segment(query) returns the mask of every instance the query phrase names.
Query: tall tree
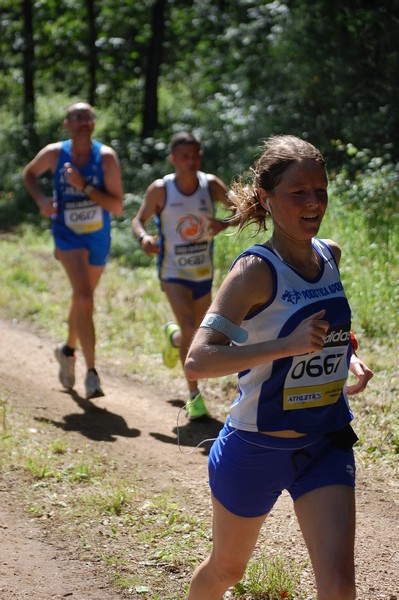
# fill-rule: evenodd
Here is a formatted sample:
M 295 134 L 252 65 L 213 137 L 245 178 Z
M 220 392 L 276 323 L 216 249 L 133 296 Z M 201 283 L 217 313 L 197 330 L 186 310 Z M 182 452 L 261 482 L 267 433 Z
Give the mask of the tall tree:
M 23 0 L 22 4 L 23 18 L 23 70 L 24 92 L 23 115 L 23 123 L 27 136 L 29 142 L 34 144 L 36 136 L 35 127 L 35 95 L 34 88 L 35 58 L 33 32 L 33 11 L 32 0 Z
M 157 129 L 159 120 L 158 111 L 158 83 L 162 59 L 162 54 L 165 26 L 165 18 L 166 0 L 156 0 L 152 8 L 151 29 L 151 37 L 148 50 L 148 58 L 145 73 L 145 87 L 141 138 L 151 137 Z
M 339 140 L 346 144 L 351 143 L 362 148 L 383 149 L 387 142 L 393 144 L 399 153 L 398 135 L 399 111 L 396 96 L 399 69 L 398 36 L 399 15 L 397 0 L 386 0 L 383 4 L 372 0 L 353 0 L 349 3 L 342 0 L 291 0 L 289 16 L 278 40 L 278 62 L 282 76 L 279 87 L 285 91 L 285 100 L 276 111 L 275 116 L 292 131 L 308 135 L 318 145 L 323 148 L 331 140 L 335 143 Z
M 88 100 L 91 105 L 94 105 L 96 100 L 97 74 L 97 56 L 96 41 L 97 37 L 96 26 L 95 0 L 86 0 L 86 3 L 88 18 L 88 77 L 89 81 Z

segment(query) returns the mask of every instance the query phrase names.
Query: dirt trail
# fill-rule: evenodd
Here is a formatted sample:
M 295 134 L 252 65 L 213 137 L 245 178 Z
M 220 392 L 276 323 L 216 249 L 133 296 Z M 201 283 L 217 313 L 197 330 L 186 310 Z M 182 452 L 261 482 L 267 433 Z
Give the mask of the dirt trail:
M 0 320 L 0 398 L 16 410 L 26 410 L 32 435 L 40 435 L 40 421 L 44 420 L 74 436 L 74 443 L 93 446 L 94 453 L 105 451 L 125 470 L 139 467 L 141 484 L 153 495 L 173 487 L 192 499 L 196 511 L 206 520 L 210 519 L 210 508 L 206 469 L 207 455 L 206 447 L 187 455 L 179 454 L 176 442 L 176 419 L 183 395 L 176 397 L 176 390 L 162 391 L 131 378 L 118 376 L 102 367 L 101 374 L 106 397 L 94 401 L 98 409 L 93 417 L 92 405 L 83 399 L 83 387 L 78 384 L 74 396 L 60 389 L 57 378 L 57 367 L 53 354 L 53 343 L 47 338 L 37 334 L 23 325 Z M 67 598 L 74 600 L 114 600 L 119 594 L 101 572 L 101 565 L 77 560 L 73 549 L 41 523 L 22 511 L 17 499 L 17 484 L 10 486 L 11 476 L 0 475 L 0 598 L 6 600 L 49 600 Z M 356 553 L 358 588 L 358 600 L 399 600 L 399 482 L 387 479 L 382 468 L 366 466 L 359 459 L 357 496 L 358 518 Z M 269 546 L 284 546 L 295 556 L 306 556 L 288 496 L 283 495 L 273 512 L 262 536 L 267 536 Z M 181 414 L 180 440 L 184 451 L 189 452 L 200 440 L 215 436 L 222 422 L 214 420 L 209 424 L 189 424 Z M 78 360 L 77 371 L 78 382 L 83 380 L 83 365 Z M 177 382 L 178 393 L 184 389 L 181 382 Z

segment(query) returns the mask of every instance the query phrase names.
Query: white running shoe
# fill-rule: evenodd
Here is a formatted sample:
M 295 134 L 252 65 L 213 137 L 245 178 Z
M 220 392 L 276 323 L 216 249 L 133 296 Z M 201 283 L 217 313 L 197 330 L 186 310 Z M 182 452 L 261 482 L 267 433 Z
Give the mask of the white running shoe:
M 97 373 L 93 371 L 88 371 L 86 377 L 85 381 L 86 395 L 86 399 L 90 399 L 104 396 L 101 386 L 99 377 Z
M 76 355 L 70 356 L 65 355 L 63 349 L 63 345 L 58 345 L 55 350 L 55 356 L 60 366 L 59 371 L 59 379 L 62 385 L 67 389 L 73 389 L 75 382 L 75 369 Z

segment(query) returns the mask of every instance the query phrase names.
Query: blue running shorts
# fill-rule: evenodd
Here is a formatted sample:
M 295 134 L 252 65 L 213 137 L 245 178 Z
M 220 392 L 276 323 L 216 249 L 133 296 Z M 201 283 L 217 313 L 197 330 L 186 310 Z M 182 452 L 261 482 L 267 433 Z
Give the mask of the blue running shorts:
M 193 300 L 197 300 L 210 293 L 212 288 L 212 279 L 207 280 L 198 282 L 194 281 L 175 278 L 168 279 L 163 279 L 161 282 L 161 288 L 162 286 L 162 281 L 170 283 L 176 283 L 184 286 L 192 290 L 192 294 Z
M 264 515 L 271 510 L 283 490 L 287 490 L 294 501 L 304 494 L 312 490 L 329 485 L 340 485 L 355 486 L 355 466 L 353 449 L 343 450 L 333 446 L 330 440 L 324 435 L 308 435 L 297 438 L 280 438 L 259 433 L 236 430 L 226 423 L 211 448 L 208 462 L 209 484 L 216 499 L 229 511 L 241 517 L 256 517 Z
M 53 234 L 56 247 L 62 250 L 87 249 L 89 253 L 89 264 L 93 266 L 104 266 L 107 262 L 109 256 L 111 241 L 111 237 L 109 232 L 101 230 L 99 232 L 84 234 L 77 234 L 68 227 L 53 223 Z

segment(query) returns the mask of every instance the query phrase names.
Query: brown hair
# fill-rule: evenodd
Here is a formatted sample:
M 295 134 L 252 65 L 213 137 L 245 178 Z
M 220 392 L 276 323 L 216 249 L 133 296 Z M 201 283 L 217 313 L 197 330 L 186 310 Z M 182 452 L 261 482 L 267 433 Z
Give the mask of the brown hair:
M 249 172 L 232 183 L 229 194 L 229 198 L 236 208 L 234 220 L 239 222 L 239 231 L 251 223 L 256 223 L 258 227 L 257 232 L 261 230 L 267 230 L 266 218 L 270 213 L 260 204 L 259 189 L 264 189 L 269 195 L 279 183 L 284 173 L 293 163 L 308 159 L 318 162 L 325 167 L 325 161 L 320 151 L 310 143 L 295 136 L 289 135 L 276 135 L 265 140 L 263 144 L 263 153 Z

